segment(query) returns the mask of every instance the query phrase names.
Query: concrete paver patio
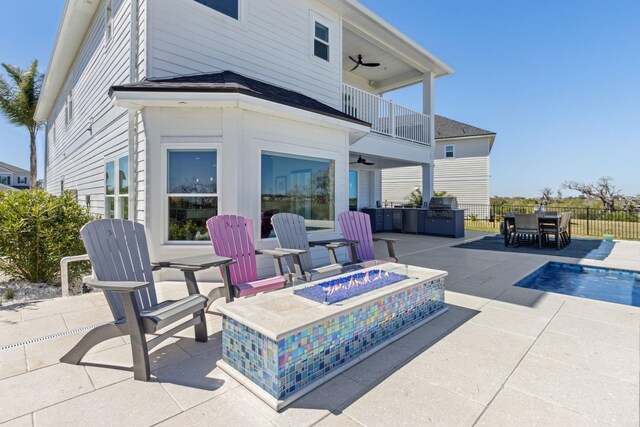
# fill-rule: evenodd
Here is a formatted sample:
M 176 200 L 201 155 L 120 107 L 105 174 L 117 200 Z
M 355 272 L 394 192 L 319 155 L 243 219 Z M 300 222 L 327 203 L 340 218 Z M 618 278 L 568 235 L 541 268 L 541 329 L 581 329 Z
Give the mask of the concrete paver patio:
M 151 354 L 153 380 L 147 383 L 132 381 L 130 348 L 125 338 L 114 339 L 93 349 L 80 366 L 61 365 L 57 360 L 83 336 L 83 332 L 0 350 L 0 423 L 14 426 L 45 425 L 277 425 L 282 426 L 499 425 L 604 425 L 637 426 L 640 422 L 640 308 L 625 306 L 514 287 L 514 283 L 550 259 L 640 270 L 640 242 L 617 242 L 604 259 L 570 258 L 551 251 L 524 253 L 453 247 L 463 241 L 410 235 L 392 236 L 399 239 L 397 250 L 401 262 L 448 271 L 446 300 L 451 310 L 404 337 L 313 391 L 278 414 L 215 366 L 221 355 L 221 318 L 208 314 L 209 343 L 195 343 L 189 330 L 172 339 Z M 101 293 L 31 304 L 18 308 L 0 308 L 0 347 L 110 321 L 110 312 Z M 186 286 L 176 283 L 158 284 L 160 299 L 186 296 Z M 484 234 L 467 232 L 467 240 Z M 202 284 L 203 294 L 215 285 Z

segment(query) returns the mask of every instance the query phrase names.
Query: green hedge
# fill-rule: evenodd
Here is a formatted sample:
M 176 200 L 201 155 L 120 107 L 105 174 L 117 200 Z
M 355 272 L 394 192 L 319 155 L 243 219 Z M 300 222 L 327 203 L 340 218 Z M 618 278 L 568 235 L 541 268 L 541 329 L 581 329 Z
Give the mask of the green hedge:
M 42 190 L 25 190 L 23 191 L 0 191 L 0 270 L 16 278 L 21 278 L 36 283 L 52 283 L 59 279 L 61 257 L 87 253 L 80 238 L 79 231 L 82 226 L 93 219 L 87 209 L 80 207 L 72 193 L 66 193 L 61 197 L 54 196 Z M 71 263 L 70 268 L 70 278 L 76 277 L 88 269 L 83 263 Z

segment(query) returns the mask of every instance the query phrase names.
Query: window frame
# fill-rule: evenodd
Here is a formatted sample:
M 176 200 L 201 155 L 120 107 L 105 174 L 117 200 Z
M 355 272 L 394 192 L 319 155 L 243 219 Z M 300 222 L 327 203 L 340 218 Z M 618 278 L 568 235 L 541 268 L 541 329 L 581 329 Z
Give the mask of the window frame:
M 262 159 L 264 155 L 279 155 L 283 157 L 304 158 L 311 160 L 316 160 L 334 162 L 334 172 L 333 176 L 334 188 L 333 210 L 334 224 L 333 229 L 324 229 L 316 231 L 307 232 L 307 234 L 313 234 L 315 239 L 320 239 L 329 238 L 338 232 L 337 216 L 338 214 L 337 210 L 338 204 L 337 200 L 338 184 L 338 169 L 339 161 L 334 152 L 326 151 L 319 152 L 311 149 L 307 152 L 299 152 L 296 150 L 285 149 L 281 146 L 274 144 L 269 147 L 264 147 L 258 150 L 257 198 L 258 196 L 256 217 L 259 220 L 255 221 L 254 228 L 257 227 L 257 238 L 259 242 L 268 242 L 275 241 L 276 237 L 261 238 L 260 223 L 262 216 Z
M 455 151 L 455 145 L 451 144 L 448 144 L 444 146 L 444 158 L 447 159 L 454 159 L 456 158 Z M 451 149 L 451 156 L 449 156 L 447 155 L 449 146 Z
M 244 9 L 244 0 L 237 0 L 238 6 L 238 17 L 237 19 L 207 5 L 203 4 L 196 0 L 190 0 L 195 3 L 214 13 L 218 14 L 233 22 L 239 23 L 243 23 Z
M 331 25 L 331 21 L 315 12 L 312 11 L 310 18 L 310 55 L 314 60 L 324 64 L 329 64 L 333 61 L 331 61 L 333 33 L 333 26 Z M 328 54 L 326 59 L 315 54 L 315 42 L 317 41 L 326 45 Z M 316 24 L 319 24 L 327 28 L 328 36 L 328 40 L 326 41 L 316 37 Z
M 131 160 L 128 154 L 124 154 L 118 156 L 105 158 L 103 166 L 103 183 L 104 199 L 103 214 L 105 219 L 124 219 L 128 220 L 132 218 L 131 192 Z M 119 180 L 120 162 L 123 158 L 128 158 L 127 162 L 128 192 L 126 196 L 120 195 L 120 184 Z M 114 163 L 114 195 L 108 195 L 106 191 L 106 181 L 107 165 L 112 162 Z M 122 197 L 126 197 L 129 199 L 128 204 L 128 212 L 126 218 L 120 218 L 121 207 L 120 205 Z M 109 217 L 107 199 L 112 198 L 114 199 L 114 214 L 113 218 Z
M 113 37 L 113 24 L 114 20 L 113 13 L 113 1 L 108 1 L 106 6 L 105 29 L 105 42 L 107 46 L 112 39 Z
M 170 246 L 211 246 L 210 240 L 204 241 L 169 240 L 169 220 L 168 216 L 169 206 L 169 197 L 215 197 L 217 200 L 218 215 L 222 210 L 221 185 L 221 174 L 222 142 L 172 142 L 161 144 L 161 207 L 162 211 L 160 224 L 162 228 L 162 244 Z M 182 193 L 176 194 L 167 192 L 168 176 L 168 155 L 169 151 L 216 151 L 216 180 L 217 184 L 216 193 L 208 193 L 186 194 Z

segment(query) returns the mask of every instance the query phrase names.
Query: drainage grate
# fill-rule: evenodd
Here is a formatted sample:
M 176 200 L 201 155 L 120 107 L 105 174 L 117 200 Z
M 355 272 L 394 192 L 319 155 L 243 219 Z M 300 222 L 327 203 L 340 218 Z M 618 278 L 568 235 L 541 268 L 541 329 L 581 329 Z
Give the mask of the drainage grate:
M 58 333 L 46 336 L 32 339 L 17 343 L 1 346 L 0 347 L 0 351 L 6 350 L 40 342 L 51 340 L 53 339 L 70 335 L 89 331 L 103 325 L 93 325 L 95 326 L 90 326 L 76 329 L 68 331 Z

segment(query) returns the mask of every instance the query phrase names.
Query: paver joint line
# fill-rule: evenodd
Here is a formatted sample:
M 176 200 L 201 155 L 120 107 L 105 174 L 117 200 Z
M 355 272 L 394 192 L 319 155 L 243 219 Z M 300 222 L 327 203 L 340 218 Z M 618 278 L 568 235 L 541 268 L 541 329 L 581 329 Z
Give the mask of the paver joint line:
M 93 329 L 103 325 L 94 325 L 92 326 L 84 327 L 58 333 L 49 335 L 42 337 L 31 339 L 16 343 L 0 346 L 0 351 L 6 350 L 23 346 L 44 341 L 46 341 L 65 336 L 86 332 Z

